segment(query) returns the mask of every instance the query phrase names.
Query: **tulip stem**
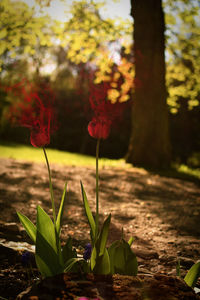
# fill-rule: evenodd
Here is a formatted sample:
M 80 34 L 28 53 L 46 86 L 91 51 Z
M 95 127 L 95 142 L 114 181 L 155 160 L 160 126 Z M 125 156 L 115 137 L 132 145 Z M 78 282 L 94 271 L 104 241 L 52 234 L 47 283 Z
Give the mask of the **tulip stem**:
M 99 172 L 98 167 L 99 153 L 100 139 L 97 140 L 96 151 L 96 236 L 97 238 L 99 223 Z
M 51 178 L 51 172 L 49 163 L 46 151 L 44 147 L 43 146 L 44 155 L 45 157 L 48 170 L 49 180 L 49 185 L 51 197 L 52 206 L 53 214 L 54 226 L 56 226 L 56 220 L 55 205 L 53 190 L 53 188 Z

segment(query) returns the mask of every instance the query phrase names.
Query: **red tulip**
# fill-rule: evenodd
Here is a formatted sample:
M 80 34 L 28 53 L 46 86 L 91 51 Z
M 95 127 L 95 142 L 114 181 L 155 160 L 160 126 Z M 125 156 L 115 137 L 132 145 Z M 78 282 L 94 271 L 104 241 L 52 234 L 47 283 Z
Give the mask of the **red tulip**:
M 37 131 L 33 129 L 31 132 L 30 138 L 31 144 L 35 147 L 43 147 L 49 144 L 50 142 L 50 136 L 48 132 L 47 133 L 45 129 L 43 130 L 39 130 L 37 133 Z
M 110 131 L 111 121 L 105 118 L 100 117 L 98 118 L 94 117 L 90 123 L 88 125 L 88 131 L 91 137 L 98 139 L 107 139 L 109 135 Z
M 107 99 L 107 95 L 108 91 L 110 88 L 110 84 L 106 82 L 104 82 L 98 85 L 91 85 L 90 94 L 90 99 L 89 97 L 91 107 L 94 113 L 94 116 L 88 125 L 88 131 L 90 135 L 94 138 L 99 139 L 107 139 L 110 133 L 110 129 L 113 122 L 117 117 L 121 116 L 124 107 L 124 103 L 120 103 L 118 102 L 114 104 L 113 104 L 108 100 Z
M 32 108 L 32 106 L 27 109 L 22 110 L 21 116 L 19 122 L 21 125 L 30 129 L 30 138 L 31 144 L 35 147 L 43 147 L 49 144 L 50 142 L 50 133 L 52 132 L 51 125 L 51 121 L 53 113 L 53 112 L 52 108 L 47 106 L 45 107 L 43 103 L 37 94 L 33 96 L 34 104 Z
M 55 121 L 55 117 L 54 112 L 52 107 L 54 99 L 54 96 L 52 92 L 48 87 L 44 86 L 40 87 L 40 89 L 24 81 L 10 88 L 10 90 L 15 92 L 13 93 L 23 100 L 19 103 L 17 103 L 17 107 L 12 107 L 10 113 L 12 118 L 21 126 L 26 127 L 30 129 L 30 138 L 31 144 L 35 147 L 44 147 L 50 143 L 50 135 L 56 127 L 52 128 L 52 121 Z

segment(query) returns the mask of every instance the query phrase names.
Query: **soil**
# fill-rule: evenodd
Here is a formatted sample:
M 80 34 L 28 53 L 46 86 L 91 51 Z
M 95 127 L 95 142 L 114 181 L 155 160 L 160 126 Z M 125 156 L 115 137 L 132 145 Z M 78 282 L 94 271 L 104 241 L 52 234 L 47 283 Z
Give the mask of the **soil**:
M 144 282 L 150 282 L 148 288 L 153 284 L 157 288 L 160 282 L 163 287 L 163 281 L 165 277 L 165 286 L 172 286 L 172 281 L 176 287 L 176 297 L 167 299 L 200 299 L 192 290 L 188 290 L 186 285 L 176 277 L 176 267 L 179 259 L 181 267 L 181 277 L 183 278 L 187 271 L 200 257 L 200 183 L 162 176 L 142 169 L 134 168 L 105 168 L 100 170 L 100 221 L 101 223 L 110 212 L 112 216 L 108 245 L 115 240 L 121 238 L 122 227 L 126 241 L 133 235 L 134 241 L 132 248 L 137 257 L 139 266 L 139 275 L 136 279 L 143 283 L 144 277 L 149 279 Z M 40 276 L 35 266 L 33 255 L 32 260 L 32 267 L 22 265 L 21 255 L 25 250 L 33 251 L 33 246 L 19 222 L 16 211 L 23 213 L 35 223 L 36 219 L 36 206 L 40 204 L 48 214 L 52 214 L 49 191 L 47 170 L 45 165 L 26 161 L 18 161 L 11 159 L 0 159 L 0 208 L 1 212 L 0 233 L 0 299 L 14 299 L 29 286 L 33 286 L 32 295 L 39 288 L 40 284 L 44 285 L 46 281 L 41 281 L 36 286 L 33 282 L 39 282 Z M 89 228 L 83 207 L 81 195 L 80 179 L 83 183 L 92 211 L 95 212 L 95 169 L 84 167 L 51 165 L 54 190 L 57 208 L 61 197 L 65 182 L 68 182 L 66 205 L 63 218 L 62 237 L 64 242 L 70 234 L 73 240 L 73 244 L 77 251 L 82 252 L 85 246 L 89 241 Z M 98 282 L 106 281 L 109 285 L 111 280 L 115 282 L 114 286 L 126 290 L 130 288 L 130 280 L 137 280 L 117 275 L 113 277 L 100 278 Z M 131 291 L 128 296 L 118 295 L 106 297 L 103 293 L 99 299 L 148 299 L 146 298 L 137 298 Z M 177 284 L 184 285 L 179 290 L 186 294 L 190 292 L 192 296 L 177 296 Z M 97 281 L 93 276 L 84 280 L 87 286 Z M 22 298 L 25 299 L 58 299 L 49 297 L 45 298 Z M 77 299 L 72 296 L 66 297 L 62 299 Z M 66 275 L 62 275 L 62 281 L 66 282 Z M 149 299 L 162 299 L 157 296 Z M 174 279 L 168 284 L 169 278 Z

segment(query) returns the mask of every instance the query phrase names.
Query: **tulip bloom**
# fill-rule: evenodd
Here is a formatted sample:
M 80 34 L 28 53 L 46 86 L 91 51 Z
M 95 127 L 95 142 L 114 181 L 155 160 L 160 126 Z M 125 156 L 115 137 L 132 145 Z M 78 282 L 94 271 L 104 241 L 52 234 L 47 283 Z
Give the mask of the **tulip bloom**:
M 108 119 L 101 117 L 97 118 L 95 117 L 89 122 L 88 127 L 88 131 L 91 137 L 98 139 L 107 139 L 109 135 L 110 131 L 111 121 Z
M 109 83 L 105 82 L 99 85 L 92 85 L 91 87 L 90 98 L 89 97 L 91 107 L 93 111 L 94 115 L 91 121 L 89 122 L 88 127 L 88 131 L 90 135 L 94 138 L 99 139 L 107 139 L 110 133 L 110 129 L 113 122 L 116 118 L 120 116 L 124 107 L 123 103 L 119 103 L 119 102 L 113 104 L 108 100 L 107 99 L 107 94 L 110 87 Z
M 11 87 L 7 90 L 12 92 L 21 100 L 18 102 L 10 109 L 10 119 L 19 125 L 28 128 L 30 131 L 30 140 L 31 144 L 35 147 L 44 147 L 50 143 L 50 134 L 54 131 L 55 127 L 55 114 L 53 110 L 53 103 L 55 99 L 52 91 L 46 86 L 39 86 L 39 88 L 30 84 L 24 80 L 23 81 Z M 52 123 L 54 123 L 54 127 L 52 127 Z
M 30 107 L 27 112 L 27 109 L 23 110 L 19 121 L 19 124 L 30 129 L 30 138 L 31 144 L 35 147 L 43 147 L 49 144 L 50 142 L 51 125 L 52 113 L 53 113 L 51 108 L 45 107 L 39 97 L 35 97 L 35 107 Z
M 47 128 L 43 128 L 39 127 L 35 128 L 33 127 L 31 130 L 30 140 L 32 145 L 35 147 L 43 147 L 49 144 L 50 142 L 50 136 L 49 132 Z

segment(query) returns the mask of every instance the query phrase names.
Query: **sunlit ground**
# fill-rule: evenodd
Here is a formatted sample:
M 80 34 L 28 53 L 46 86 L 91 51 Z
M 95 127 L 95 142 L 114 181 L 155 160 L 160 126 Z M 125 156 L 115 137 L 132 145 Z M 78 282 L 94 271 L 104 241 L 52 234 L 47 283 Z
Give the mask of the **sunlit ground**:
M 25 160 L 35 162 L 45 162 L 44 156 L 43 152 L 41 148 L 35 148 L 31 146 L 22 145 L 18 144 L 9 144 L 7 145 L 0 145 L 0 158 L 10 158 L 18 160 Z M 62 165 L 85 166 L 91 167 L 95 167 L 95 158 L 91 156 L 74 153 L 52 149 L 48 148 L 47 150 L 48 156 L 50 163 L 54 163 Z M 171 177 L 179 177 L 185 179 L 189 179 L 200 180 L 200 169 L 193 169 L 185 165 L 179 165 L 175 164 L 170 169 L 159 173 L 166 176 Z M 100 167 L 107 167 L 130 168 L 133 166 L 126 163 L 124 159 L 113 159 L 101 158 L 99 162 Z

